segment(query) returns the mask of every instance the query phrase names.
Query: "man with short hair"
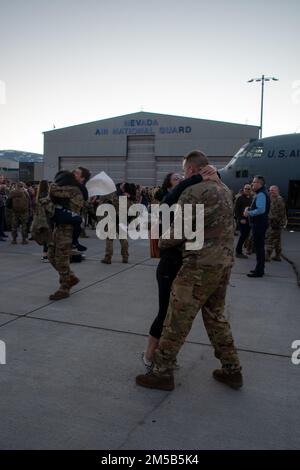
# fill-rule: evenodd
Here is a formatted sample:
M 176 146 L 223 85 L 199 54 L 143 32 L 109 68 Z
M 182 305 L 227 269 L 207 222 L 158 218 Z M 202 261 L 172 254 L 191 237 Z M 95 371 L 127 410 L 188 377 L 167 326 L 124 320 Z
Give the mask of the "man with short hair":
M 257 264 L 254 270 L 246 275 L 251 278 L 258 278 L 264 276 L 265 262 L 265 236 L 268 225 L 268 217 L 270 206 L 270 202 L 265 183 L 265 178 L 259 175 L 254 177 L 252 184 L 252 189 L 256 193 L 250 208 L 246 208 L 244 212 L 244 217 L 250 217 L 250 226 L 252 227 L 253 239 L 256 255 Z
M 250 207 L 252 202 L 251 189 L 251 184 L 245 184 L 242 192 L 237 198 L 235 202 L 234 213 L 240 233 L 240 236 L 236 248 L 236 258 L 242 258 L 247 259 L 248 257 L 242 252 L 243 246 L 249 235 L 251 228 L 249 224 L 249 219 L 244 216 L 244 211 L 246 207 Z
M 269 224 L 266 234 L 266 261 L 270 261 L 273 250 L 275 250 L 275 255 L 271 260 L 277 261 L 281 261 L 281 255 L 282 251 L 281 244 L 281 233 L 287 222 L 285 203 L 283 199 L 280 195 L 279 189 L 276 185 L 272 185 L 269 190 L 270 196 L 270 208 L 268 220 Z
M 162 335 L 155 353 L 153 371 L 145 375 L 136 376 L 136 383 L 144 387 L 165 390 L 174 390 L 174 379 L 173 372 L 176 361 L 176 357 L 189 333 L 197 313 L 201 308 L 204 323 L 209 337 L 215 351 L 215 355 L 221 362 L 223 368 L 213 371 L 213 378 L 235 389 L 241 388 L 243 382 L 240 363 L 231 332 L 230 325 L 224 314 L 226 291 L 233 262 L 234 242 L 233 210 L 232 197 L 230 191 L 220 180 L 216 181 L 207 180 L 189 187 L 183 191 L 178 201 L 185 216 L 185 204 L 193 205 L 192 222 L 193 228 L 196 222 L 196 204 L 204 204 L 204 244 L 202 248 L 192 250 L 187 248 L 185 238 L 179 239 L 174 238 L 174 221 L 171 226 L 169 239 L 160 238 L 159 247 L 163 249 L 182 244 L 183 258 L 183 264 L 174 281 L 172 287 L 170 301 Z M 185 179 L 199 173 L 208 163 L 206 156 L 201 151 L 193 151 L 184 158 L 183 165 Z
M 49 243 L 47 256 L 50 262 L 59 275 L 59 289 L 49 296 L 49 300 L 60 300 L 69 297 L 71 288 L 77 284 L 79 280 L 75 275 L 70 268 L 70 258 L 72 247 L 73 225 L 70 223 L 59 223 L 55 222 L 52 239 Z M 65 209 L 79 215 L 83 205 L 83 197 L 73 173 L 66 171 L 59 171 L 55 176 L 54 183 L 51 184 L 49 190 L 49 197 L 53 204 L 62 206 Z

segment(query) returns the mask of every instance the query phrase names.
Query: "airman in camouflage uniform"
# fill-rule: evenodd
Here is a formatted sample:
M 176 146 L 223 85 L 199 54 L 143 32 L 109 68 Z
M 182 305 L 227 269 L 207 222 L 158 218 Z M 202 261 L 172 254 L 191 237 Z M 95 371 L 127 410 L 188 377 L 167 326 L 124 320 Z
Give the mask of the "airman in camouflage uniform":
M 70 256 L 72 248 L 73 225 L 69 224 L 57 224 L 54 229 L 53 234 L 53 238 L 48 247 L 48 259 L 52 265 L 59 273 L 60 288 L 53 294 L 49 296 L 50 300 L 59 300 L 70 296 L 70 288 L 78 283 L 79 280 L 70 269 Z M 49 192 L 50 197 L 53 202 L 58 200 L 65 201 L 65 206 L 73 212 L 79 215 L 83 205 L 83 197 L 79 188 L 75 186 L 59 186 L 56 184 L 51 184 Z
M 281 255 L 282 251 L 281 242 L 281 233 L 287 222 L 285 203 L 283 199 L 279 193 L 279 188 L 276 186 L 271 186 L 269 191 L 270 193 L 270 199 L 271 203 L 270 208 L 268 219 L 269 224 L 266 235 L 266 261 L 270 261 L 273 250 L 275 250 L 275 255 L 272 259 L 276 261 L 281 261 Z
M 105 197 L 101 200 L 101 204 L 112 204 L 116 211 L 116 228 L 117 236 L 118 238 L 119 228 L 118 230 L 119 224 L 119 195 L 115 192 Z M 106 238 L 106 244 L 105 257 L 100 262 L 107 264 L 111 264 L 113 253 L 113 247 L 114 239 L 110 238 Z M 128 239 L 119 239 L 121 247 L 121 254 L 123 263 L 128 263 L 129 252 L 128 251 Z
M 16 186 L 11 192 L 8 199 L 8 204 L 11 210 L 11 224 L 12 244 L 17 244 L 17 237 L 19 224 L 21 226 L 22 240 L 22 244 L 28 244 L 27 238 L 28 236 L 28 225 L 29 215 L 30 201 L 29 196 L 27 192 L 24 188 L 23 183 L 19 182 Z
M 233 204 L 231 194 L 228 188 L 220 182 L 205 181 L 187 188 L 179 198 L 178 204 L 182 206 L 183 214 L 185 204 L 192 204 L 194 209 L 197 204 L 204 204 L 204 244 L 202 249 L 196 250 L 187 250 L 185 244 L 183 250 L 183 265 L 173 283 L 168 311 L 159 345 L 155 355 L 153 372 L 138 376 L 136 380 L 137 384 L 145 387 L 172 390 L 174 386 L 173 370 L 177 355 L 191 329 L 194 320 L 200 308 L 209 338 L 214 348 L 216 357 L 221 360 L 222 368 L 213 372 L 214 378 L 236 389 L 242 386 L 241 367 L 228 320 L 224 316 L 225 299 L 227 287 L 233 262 L 234 242 Z M 185 177 L 189 177 L 193 174 L 197 174 L 208 162 L 204 154 L 198 151 L 193 151 L 184 160 Z M 182 240 L 174 239 L 174 225 L 171 225 L 171 239 L 160 239 L 159 248 L 168 248 L 182 242 Z M 195 218 L 195 211 L 193 211 L 193 222 Z

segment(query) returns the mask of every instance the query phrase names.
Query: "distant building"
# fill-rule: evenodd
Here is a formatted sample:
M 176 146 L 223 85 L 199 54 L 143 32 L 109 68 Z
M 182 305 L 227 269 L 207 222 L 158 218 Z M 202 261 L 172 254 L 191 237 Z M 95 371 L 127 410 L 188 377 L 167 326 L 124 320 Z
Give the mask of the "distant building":
M 19 179 L 19 163 L 14 160 L 8 159 L 10 158 L 4 158 L 0 153 L 0 175 L 4 175 L 6 179 L 14 180 L 15 181 Z
M 20 151 L 12 150 L 0 150 L 0 174 L 4 175 L 8 179 L 16 181 L 19 180 L 25 182 L 29 182 L 40 181 L 43 177 L 43 155 L 32 153 Z
M 60 129 L 55 129 L 44 133 L 44 175 L 46 179 L 52 180 L 56 172 L 60 169 L 73 169 L 79 166 L 87 167 L 94 175 L 103 170 L 117 182 L 124 180 L 148 186 L 160 184 L 167 173 L 171 171 L 182 171 L 181 165 L 183 156 L 193 149 L 201 149 L 208 155 L 210 162 L 220 168 L 227 164 L 238 149 L 252 138 L 258 138 L 259 127 L 247 125 L 143 112 L 136 113 Z

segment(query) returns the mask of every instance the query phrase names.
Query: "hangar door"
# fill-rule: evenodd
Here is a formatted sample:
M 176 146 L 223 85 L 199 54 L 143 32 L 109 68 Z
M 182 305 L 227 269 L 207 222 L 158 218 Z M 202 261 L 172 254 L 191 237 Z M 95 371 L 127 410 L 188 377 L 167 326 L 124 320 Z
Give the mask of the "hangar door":
M 108 174 L 114 181 L 116 183 L 123 181 L 125 178 L 125 171 L 126 157 L 60 157 L 59 160 L 60 164 L 59 165 L 60 169 L 63 169 L 72 171 L 79 166 L 83 166 L 89 170 L 93 176 L 102 171 Z
M 126 181 L 146 186 L 152 186 L 156 185 L 156 173 L 155 150 L 155 136 L 141 135 L 143 136 L 128 136 L 127 143 L 127 154 L 126 177 Z

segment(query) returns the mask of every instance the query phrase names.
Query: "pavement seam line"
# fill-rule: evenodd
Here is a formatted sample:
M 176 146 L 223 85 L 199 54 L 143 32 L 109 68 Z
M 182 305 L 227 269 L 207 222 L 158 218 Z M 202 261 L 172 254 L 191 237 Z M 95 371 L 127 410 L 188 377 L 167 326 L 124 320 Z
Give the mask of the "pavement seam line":
M 81 288 L 71 294 L 72 295 L 76 294 L 81 291 L 98 284 L 103 282 L 104 281 L 114 277 L 117 275 L 130 270 L 137 266 L 142 265 L 142 263 L 136 263 L 134 264 L 129 266 L 121 270 L 116 273 L 112 274 L 104 279 L 97 281 L 96 281 L 89 285 Z
M 287 255 L 282 254 L 282 258 L 289 263 L 292 267 L 296 276 L 297 283 L 300 288 L 300 272 L 299 268 L 295 262 L 286 256 Z
M 0 311 L 0 314 L 13 315 L 20 316 L 17 314 L 12 312 L 8 312 Z
M 87 325 L 64 321 L 52 319 L 33 316 L 27 317 L 29 316 L 17 317 L 22 318 L 29 320 L 36 320 L 60 324 L 67 326 L 75 326 L 75 327 L 92 329 L 100 331 L 105 331 L 113 333 L 143 337 L 147 338 L 148 334 L 119 330 L 111 328 L 102 327 L 91 325 Z M 286 358 L 290 359 L 290 355 L 286 355 L 277 353 L 273 353 L 264 351 L 257 351 L 249 349 L 243 348 L 237 348 L 236 347 L 237 351 L 262 355 L 278 357 Z M 208 347 L 213 348 L 211 344 L 203 342 L 194 341 L 188 340 L 190 341 L 185 341 L 185 344 L 189 344 Z
M 108 276 L 107 277 L 97 281 L 93 282 L 93 283 L 79 289 L 71 294 L 71 296 L 77 293 L 101 283 L 122 273 L 130 270 L 137 266 L 141 265 L 144 261 L 149 259 L 150 258 L 146 258 L 140 262 L 134 264 Z M 7 324 L 17 320 L 20 318 L 25 318 L 29 315 L 35 312 L 43 309 L 55 303 L 57 303 L 57 301 L 51 301 L 30 311 L 25 313 L 26 314 L 11 314 L 16 316 L 16 318 L 5 323 L 1 325 L 0 324 L 0 328 L 3 326 L 7 325 Z

